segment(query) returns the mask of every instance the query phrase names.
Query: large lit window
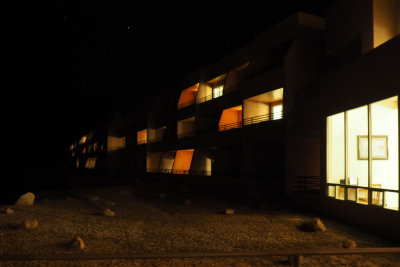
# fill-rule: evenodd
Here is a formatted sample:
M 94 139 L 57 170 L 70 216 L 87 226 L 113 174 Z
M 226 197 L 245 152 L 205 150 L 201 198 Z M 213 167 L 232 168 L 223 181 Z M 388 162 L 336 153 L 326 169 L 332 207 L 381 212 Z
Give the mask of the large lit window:
M 277 105 L 274 105 L 272 108 L 273 116 L 273 120 L 275 120 L 282 119 L 283 105 L 281 104 Z
M 399 162 L 398 105 L 398 96 L 387 99 L 327 117 L 327 172 L 328 196 L 343 200 L 354 201 L 360 204 L 370 204 L 384 207 L 388 209 L 399 210 Z

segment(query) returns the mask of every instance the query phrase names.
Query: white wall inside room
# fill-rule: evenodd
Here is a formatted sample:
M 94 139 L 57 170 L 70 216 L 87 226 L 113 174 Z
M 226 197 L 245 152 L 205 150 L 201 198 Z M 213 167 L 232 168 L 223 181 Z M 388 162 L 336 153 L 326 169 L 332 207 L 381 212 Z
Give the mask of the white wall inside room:
M 244 100 L 244 104 L 243 115 L 244 119 L 262 115 L 269 114 L 269 104 L 267 103 L 259 102 L 248 100 Z
M 366 105 L 362 107 L 347 111 L 347 151 L 347 168 L 348 172 L 347 174 L 347 178 L 357 178 L 359 186 L 368 186 L 368 159 L 359 159 L 358 156 L 359 151 L 358 144 L 358 136 L 368 136 L 368 109 Z
M 211 174 L 212 169 L 212 160 L 209 156 L 206 150 L 196 150 L 193 155 L 192 163 L 190 169 L 196 171 L 204 171 L 208 174 Z
M 344 157 L 345 153 L 344 132 L 344 112 L 337 114 L 333 115 L 327 118 L 327 182 L 339 184 L 341 179 L 344 179 L 345 175 L 345 161 Z
M 398 101 L 396 96 L 395 97 L 371 104 L 371 119 L 372 135 L 387 136 L 388 144 L 387 143 L 388 151 L 388 159 L 376 160 L 372 160 L 372 184 L 380 184 L 382 188 L 396 190 L 399 188 L 399 159 L 398 155 L 399 153 L 398 149 L 399 145 L 398 122 Z

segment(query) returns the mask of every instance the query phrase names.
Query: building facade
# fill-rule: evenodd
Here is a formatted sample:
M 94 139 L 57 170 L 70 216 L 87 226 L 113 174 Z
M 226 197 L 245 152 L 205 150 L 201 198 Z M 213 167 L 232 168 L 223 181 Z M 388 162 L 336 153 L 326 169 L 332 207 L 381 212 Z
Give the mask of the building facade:
M 219 183 L 229 187 L 234 184 L 259 195 L 285 196 L 298 205 L 384 233 L 400 236 L 399 159 L 399 119 L 398 100 L 400 88 L 400 2 L 395 0 L 338 0 L 332 4 L 324 18 L 299 12 L 285 19 L 254 37 L 253 41 L 241 49 L 209 66 L 205 66 L 182 78 L 181 82 L 148 99 L 145 107 L 137 107 L 135 114 L 126 114 L 110 121 L 105 138 L 103 167 L 111 172 L 123 171 L 143 176 L 161 175 L 186 182 Z M 93 157 L 83 157 L 80 151 L 79 167 L 96 169 Z M 77 162 L 76 148 L 89 150 L 89 144 L 78 142 L 72 151 Z

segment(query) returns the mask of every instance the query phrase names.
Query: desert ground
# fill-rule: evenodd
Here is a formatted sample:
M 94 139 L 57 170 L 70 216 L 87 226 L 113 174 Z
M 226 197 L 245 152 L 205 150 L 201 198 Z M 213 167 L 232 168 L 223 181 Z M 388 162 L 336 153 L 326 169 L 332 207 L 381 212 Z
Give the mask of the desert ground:
M 320 218 L 327 231 L 307 232 L 299 229 L 299 225 L 316 217 L 316 215 L 292 209 L 278 203 L 267 202 L 261 204 L 231 195 L 229 197 L 217 191 L 200 192 L 188 187 L 173 187 L 158 183 L 134 183 L 128 186 L 101 186 L 94 188 L 85 187 L 62 190 L 36 192 L 34 206 L 0 205 L 0 255 L 20 255 L 113 254 L 169 253 L 190 252 L 243 252 L 247 251 L 325 248 L 343 248 L 343 242 L 354 241 L 357 247 L 398 247 L 400 244 L 364 230 L 326 218 Z M 46 260 L 26 261 L 16 260 L 0 261 L 0 266 L 189 266 L 291 266 L 286 256 L 274 256 L 264 258 L 250 257 L 246 258 L 154 259 L 126 260 L 119 259 L 109 260 Z M 351 266 L 364 267 L 387 266 L 400 266 L 400 254 L 373 255 L 315 256 L 305 256 L 302 266 Z M 38 224 L 31 227 L 23 226 L 25 220 L 37 220 Z M 79 235 L 84 244 L 74 242 Z M 233 210 L 233 214 L 226 214 L 227 209 Z M 13 211 L 6 213 L 7 207 Z

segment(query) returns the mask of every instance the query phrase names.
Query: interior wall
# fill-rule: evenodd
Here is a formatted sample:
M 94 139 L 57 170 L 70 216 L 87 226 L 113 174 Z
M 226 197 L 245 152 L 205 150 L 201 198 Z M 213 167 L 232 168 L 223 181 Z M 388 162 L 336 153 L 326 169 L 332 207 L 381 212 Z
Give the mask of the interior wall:
M 269 107 L 269 103 L 257 102 L 256 101 L 244 100 L 243 105 L 243 117 L 244 119 L 262 115 L 271 113 L 270 112 Z
M 160 161 L 159 168 L 161 170 L 169 170 L 173 169 L 173 168 L 175 157 L 176 152 L 162 152 Z
M 198 92 L 196 96 L 196 102 L 199 102 L 200 99 L 210 95 L 212 94 L 212 88 L 208 85 L 204 83 L 201 83 L 199 86 Z
M 192 149 L 188 150 L 178 150 L 176 153 L 175 160 L 173 164 L 173 170 L 187 171 L 191 169 L 190 168 L 193 156 L 194 150 Z
M 161 156 L 161 152 L 153 152 L 155 153 L 148 152 L 146 158 L 146 168 L 149 169 L 158 169 L 160 161 Z
M 397 0 L 373 0 L 373 32 L 374 48 L 389 40 L 400 33 L 400 2 Z
M 205 172 L 211 173 L 212 169 L 212 160 L 209 156 L 206 150 L 195 150 L 193 156 L 191 165 L 190 169 L 196 171 L 207 171 Z
M 242 110 L 231 109 L 227 109 L 225 110 L 224 110 L 221 116 L 220 123 L 219 121 L 219 126 L 242 121 Z

